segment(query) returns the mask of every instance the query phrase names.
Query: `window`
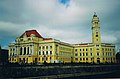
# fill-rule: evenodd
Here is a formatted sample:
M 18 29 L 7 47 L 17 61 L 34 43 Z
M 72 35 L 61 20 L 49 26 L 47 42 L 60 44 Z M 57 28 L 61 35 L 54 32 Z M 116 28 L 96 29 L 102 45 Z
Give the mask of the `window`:
M 48 49 L 48 46 L 46 46 L 46 49 Z
M 85 60 L 85 58 L 82 59 Z
M 106 57 L 108 55 L 106 51 Z
M 97 52 L 97 56 L 99 56 L 99 52 Z
M 92 48 L 89 49 L 92 51 Z
M 84 49 L 83 50 L 84 52 Z
M 95 36 L 98 37 L 98 35 Z
M 99 48 L 95 49 L 98 50 L 99 50 Z
M 95 33 L 98 34 L 98 32 Z
M 88 56 L 88 53 L 86 53 L 86 56 Z
M 27 39 L 30 40 L 30 38 Z
M 77 49 L 74 50 L 77 51 Z
M 84 52 L 83 55 L 84 57 Z
M 103 59 L 104 61 L 104 58 Z
M 50 49 L 52 49 L 52 46 L 50 46 Z
M 77 53 L 74 55 L 77 56 Z
M 87 49 L 86 50 L 87 52 Z
M 43 50 L 43 54 L 44 56 L 44 52 Z
M 81 52 L 80 55 L 81 56 L 82 56 Z
M 88 60 L 88 58 L 85 59 Z
M 79 59 L 82 60 L 82 58 Z
M 39 51 L 39 55 L 41 55 L 41 51 Z
M 44 58 L 42 58 L 42 61 L 44 61 Z
M 46 51 L 46 55 L 48 55 L 48 51 Z
M 92 57 L 92 52 L 91 55 Z
M 94 58 L 91 58 L 91 62 L 92 60 Z
M 81 49 L 80 50 L 81 52 Z
M 52 51 L 50 51 L 50 55 L 52 55 Z
M 110 50 L 111 52 L 111 49 Z
M 42 48 L 44 49 L 44 45 Z
M 103 51 L 103 55 L 104 57 L 104 53 Z

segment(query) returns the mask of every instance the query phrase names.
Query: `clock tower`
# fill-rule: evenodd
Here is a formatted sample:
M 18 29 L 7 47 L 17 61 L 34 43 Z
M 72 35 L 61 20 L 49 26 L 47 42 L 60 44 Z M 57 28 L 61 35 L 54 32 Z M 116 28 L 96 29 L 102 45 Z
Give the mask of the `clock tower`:
M 92 19 L 92 43 L 97 44 L 101 43 L 100 28 L 100 21 L 95 12 Z

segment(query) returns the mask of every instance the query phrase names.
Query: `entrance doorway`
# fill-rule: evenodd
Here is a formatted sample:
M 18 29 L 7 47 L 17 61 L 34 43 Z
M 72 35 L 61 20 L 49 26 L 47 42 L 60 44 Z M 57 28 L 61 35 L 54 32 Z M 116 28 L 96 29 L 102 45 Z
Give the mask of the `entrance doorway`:
M 100 63 L 100 58 L 97 58 L 97 63 Z

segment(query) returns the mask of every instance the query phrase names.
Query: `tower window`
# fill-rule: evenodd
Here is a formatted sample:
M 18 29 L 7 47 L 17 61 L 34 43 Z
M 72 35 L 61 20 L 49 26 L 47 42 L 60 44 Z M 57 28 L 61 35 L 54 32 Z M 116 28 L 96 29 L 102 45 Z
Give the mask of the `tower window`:
M 98 32 L 95 33 L 98 34 Z
M 98 37 L 98 35 L 95 36 Z

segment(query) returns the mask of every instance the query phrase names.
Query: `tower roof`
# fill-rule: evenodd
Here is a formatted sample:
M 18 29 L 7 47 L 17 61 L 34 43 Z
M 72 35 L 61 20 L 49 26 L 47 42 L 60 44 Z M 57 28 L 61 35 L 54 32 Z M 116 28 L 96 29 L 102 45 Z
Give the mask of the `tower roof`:
M 95 11 L 93 17 L 97 17 L 96 13 Z
M 25 35 L 28 37 L 30 37 L 31 34 L 34 34 L 36 37 L 43 38 L 36 30 L 29 30 L 25 31 L 20 37 L 23 37 Z

